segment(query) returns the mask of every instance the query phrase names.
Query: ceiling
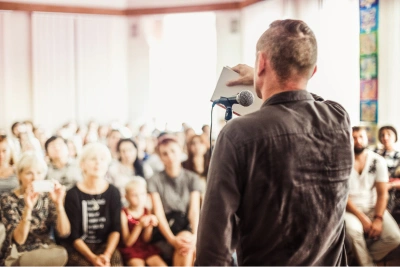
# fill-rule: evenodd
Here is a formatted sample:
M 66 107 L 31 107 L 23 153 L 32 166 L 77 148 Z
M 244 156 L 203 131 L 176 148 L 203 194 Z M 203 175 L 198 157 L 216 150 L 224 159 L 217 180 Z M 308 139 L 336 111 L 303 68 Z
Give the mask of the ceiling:
M 241 2 L 244 0 L 7 0 L 3 2 L 9 2 L 31 4 L 45 4 L 50 5 L 73 6 L 86 7 L 109 8 L 121 9 L 138 8 L 150 8 L 169 7 L 182 6 L 199 5 L 203 5 L 221 3 L 230 3 Z

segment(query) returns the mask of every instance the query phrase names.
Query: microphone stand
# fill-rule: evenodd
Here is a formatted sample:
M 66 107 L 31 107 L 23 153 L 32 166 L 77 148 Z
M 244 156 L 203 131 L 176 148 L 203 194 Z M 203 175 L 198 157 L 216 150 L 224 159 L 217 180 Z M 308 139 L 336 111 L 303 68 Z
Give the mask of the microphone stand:
M 226 123 L 227 122 L 232 119 L 232 106 L 226 106 L 225 119 Z

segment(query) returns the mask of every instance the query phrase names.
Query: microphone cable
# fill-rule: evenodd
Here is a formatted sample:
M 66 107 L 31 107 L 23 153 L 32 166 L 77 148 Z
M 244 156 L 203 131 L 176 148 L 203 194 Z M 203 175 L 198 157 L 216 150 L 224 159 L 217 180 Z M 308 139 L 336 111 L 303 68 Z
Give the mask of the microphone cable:
M 213 103 L 211 109 L 211 116 L 210 131 L 210 159 L 211 161 L 212 152 L 212 148 L 213 148 L 212 144 L 211 140 L 212 142 L 212 116 L 215 104 L 216 103 Z

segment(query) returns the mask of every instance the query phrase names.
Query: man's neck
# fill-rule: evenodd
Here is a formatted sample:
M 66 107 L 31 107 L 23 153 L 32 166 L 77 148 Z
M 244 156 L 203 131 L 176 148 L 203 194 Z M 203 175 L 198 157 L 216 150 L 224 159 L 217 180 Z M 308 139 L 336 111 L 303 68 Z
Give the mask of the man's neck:
M 285 83 L 274 82 L 267 84 L 267 86 L 263 91 L 262 100 L 264 101 L 276 94 L 287 91 L 305 90 L 307 86 L 307 80 L 303 79 L 299 80 L 295 80 L 284 82 Z
M 367 149 L 364 149 L 361 153 L 357 154 L 355 154 L 355 160 L 364 159 L 365 159 L 365 158 L 367 155 Z
M 172 166 L 168 168 L 165 168 L 166 173 L 169 177 L 174 178 L 178 177 L 181 171 L 181 167 L 179 166 Z
M 365 167 L 367 154 L 367 150 L 365 148 L 360 154 L 356 155 L 355 156 L 354 169 L 360 174 L 362 173 Z
M 68 161 L 68 158 L 64 158 L 66 159 L 55 159 L 51 161 L 53 162 L 51 162 L 53 165 L 54 166 L 58 169 L 62 169 L 63 168 L 67 165 Z

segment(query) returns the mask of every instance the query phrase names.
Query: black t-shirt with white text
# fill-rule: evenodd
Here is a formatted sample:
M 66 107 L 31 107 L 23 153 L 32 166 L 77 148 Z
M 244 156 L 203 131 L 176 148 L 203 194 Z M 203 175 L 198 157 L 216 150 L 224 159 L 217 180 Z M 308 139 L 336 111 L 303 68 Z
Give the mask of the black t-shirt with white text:
M 120 232 L 121 228 L 120 217 L 121 207 L 120 194 L 118 189 L 114 186 L 110 184 L 107 190 L 101 194 L 95 195 L 87 194 L 79 190 L 77 186 L 72 187 L 66 194 L 65 209 L 71 225 L 71 234 L 69 239 L 72 244 L 77 239 L 81 239 L 86 243 L 106 243 L 110 233 L 115 232 Z

